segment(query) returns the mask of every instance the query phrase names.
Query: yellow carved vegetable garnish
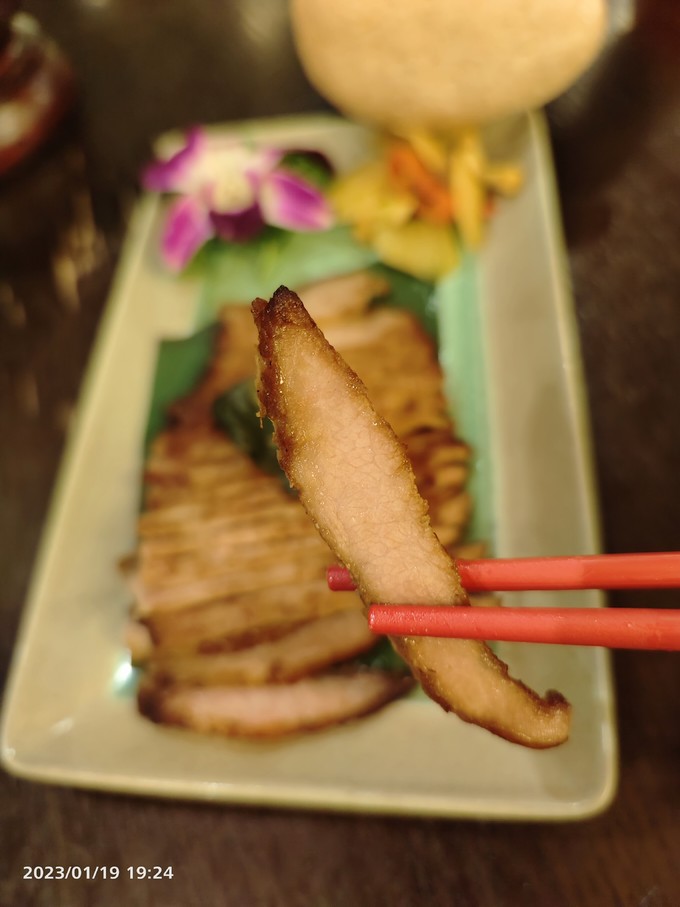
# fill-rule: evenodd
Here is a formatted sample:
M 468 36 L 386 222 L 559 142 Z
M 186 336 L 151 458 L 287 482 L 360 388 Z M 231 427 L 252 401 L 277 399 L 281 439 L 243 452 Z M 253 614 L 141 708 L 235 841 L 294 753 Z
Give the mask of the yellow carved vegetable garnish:
M 478 249 L 483 241 L 486 222 L 492 209 L 494 196 L 515 194 L 523 184 L 521 170 L 514 164 L 489 162 L 478 129 L 468 128 L 439 134 L 421 129 L 415 130 L 404 129 L 388 137 L 378 158 L 338 178 L 330 190 L 331 203 L 339 220 L 352 226 L 357 239 L 373 248 L 383 262 L 425 280 L 435 280 L 454 270 L 459 260 L 459 243 L 473 250 Z

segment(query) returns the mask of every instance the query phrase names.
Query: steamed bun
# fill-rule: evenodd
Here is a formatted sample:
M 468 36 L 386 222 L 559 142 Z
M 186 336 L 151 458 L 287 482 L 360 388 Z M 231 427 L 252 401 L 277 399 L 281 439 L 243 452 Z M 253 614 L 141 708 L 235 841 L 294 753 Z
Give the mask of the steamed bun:
M 599 51 L 606 29 L 606 0 L 341 0 L 291 0 L 292 22 L 299 55 L 308 76 L 320 93 L 349 117 L 392 128 L 405 123 L 435 128 L 460 123 L 479 123 L 542 105 L 563 91 L 587 68 Z

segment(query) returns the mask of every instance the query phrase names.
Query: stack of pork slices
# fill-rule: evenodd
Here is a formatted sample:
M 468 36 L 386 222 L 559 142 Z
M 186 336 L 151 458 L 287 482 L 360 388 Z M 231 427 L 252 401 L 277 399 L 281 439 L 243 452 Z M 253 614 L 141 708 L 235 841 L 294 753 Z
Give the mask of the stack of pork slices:
M 298 501 L 277 475 L 262 470 L 214 421 L 213 403 L 226 390 L 254 376 L 256 332 L 248 306 L 233 305 L 220 312 L 220 332 L 211 363 L 194 392 L 171 407 L 167 427 L 153 442 L 144 471 L 144 507 L 139 517 L 137 550 L 124 561 L 124 571 L 135 598 L 128 635 L 134 663 L 143 670 L 137 699 L 141 713 L 155 721 L 228 736 L 271 737 L 325 727 L 368 714 L 406 692 L 414 681 L 403 671 L 366 666 L 358 657 L 377 645 L 355 592 L 329 592 L 324 572 L 334 558 Z M 419 491 L 429 503 L 432 524 L 443 544 L 454 554 L 479 555 L 479 546 L 459 547 L 472 508 L 467 488 L 470 448 L 458 438 L 447 407 L 436 348 L 412 313 L 387 305 L 390 285 L 370 272 L 360 272 L 307 286 L 298 293 L 326 336 L 365 383 L 374 404 L 404 444 L 415 471 Z

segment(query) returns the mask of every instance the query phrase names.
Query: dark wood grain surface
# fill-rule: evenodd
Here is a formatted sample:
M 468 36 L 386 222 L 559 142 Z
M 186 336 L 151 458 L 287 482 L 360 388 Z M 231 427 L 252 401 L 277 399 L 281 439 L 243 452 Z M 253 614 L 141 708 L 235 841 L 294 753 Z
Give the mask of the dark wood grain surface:
M 0 906 L 45 905 L 283 905 L 287 907 L 489 907 L 597 905 L 675 907 L 680 903 L 680 655 L 621 652 L 615 658 L 621 749 L 620 785 L 616 800 L 604 816 L 573 824 L 508 824 L 344 816 L 155 801 L 42 786 L 0 775 Z M 0 671 L 7 667 L 69 419 L 111 281 L 136 188 L 136 176 L 156 133 L 188 124 L 320 109 L 321 103 L 306 82 L 294 58 L 283 0 L 30 0 L 25 8 L 34 13 L 70 56 L 79 81 L 79 101 L 74 114 L 36 161 L 0 186 Z M 549 110 L 591 409 L 605 546 L 611 552 L 680 549 L 680 121 L 680 8 L 672 0 L 639 2 L 637 28 L 617 39 L 592 72 Z M 172 865 L 172 881 L 23 882 L 22 867 L 29 864 Z M 676 592 L 615 594 L 613 605 L 677 607 Z

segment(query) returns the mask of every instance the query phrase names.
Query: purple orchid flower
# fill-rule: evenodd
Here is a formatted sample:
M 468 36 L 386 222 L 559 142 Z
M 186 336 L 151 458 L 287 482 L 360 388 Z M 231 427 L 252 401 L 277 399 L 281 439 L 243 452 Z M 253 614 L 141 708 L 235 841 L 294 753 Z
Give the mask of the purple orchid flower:
M 161 247 L 165 262 L 174 272 L 183 269 L 207 240 L 216 236 L 229 242 L 246 242 L 258 234 L 267 224 L 291 231 L 315 231 L 329 229 L 333 219 L 329 204 L 321 192 L 308 181 L 282 165 L 285 152 L 280 149 L 251 147 L 238 140 L 211 139 L 202 129 L 194 128 L 187 133 L 184 146 L 169 158 L 151 163 L 142 174 L 142 184 L 147 190 L 172 193 L 179 195 L 170 205 L 162 236 Z

